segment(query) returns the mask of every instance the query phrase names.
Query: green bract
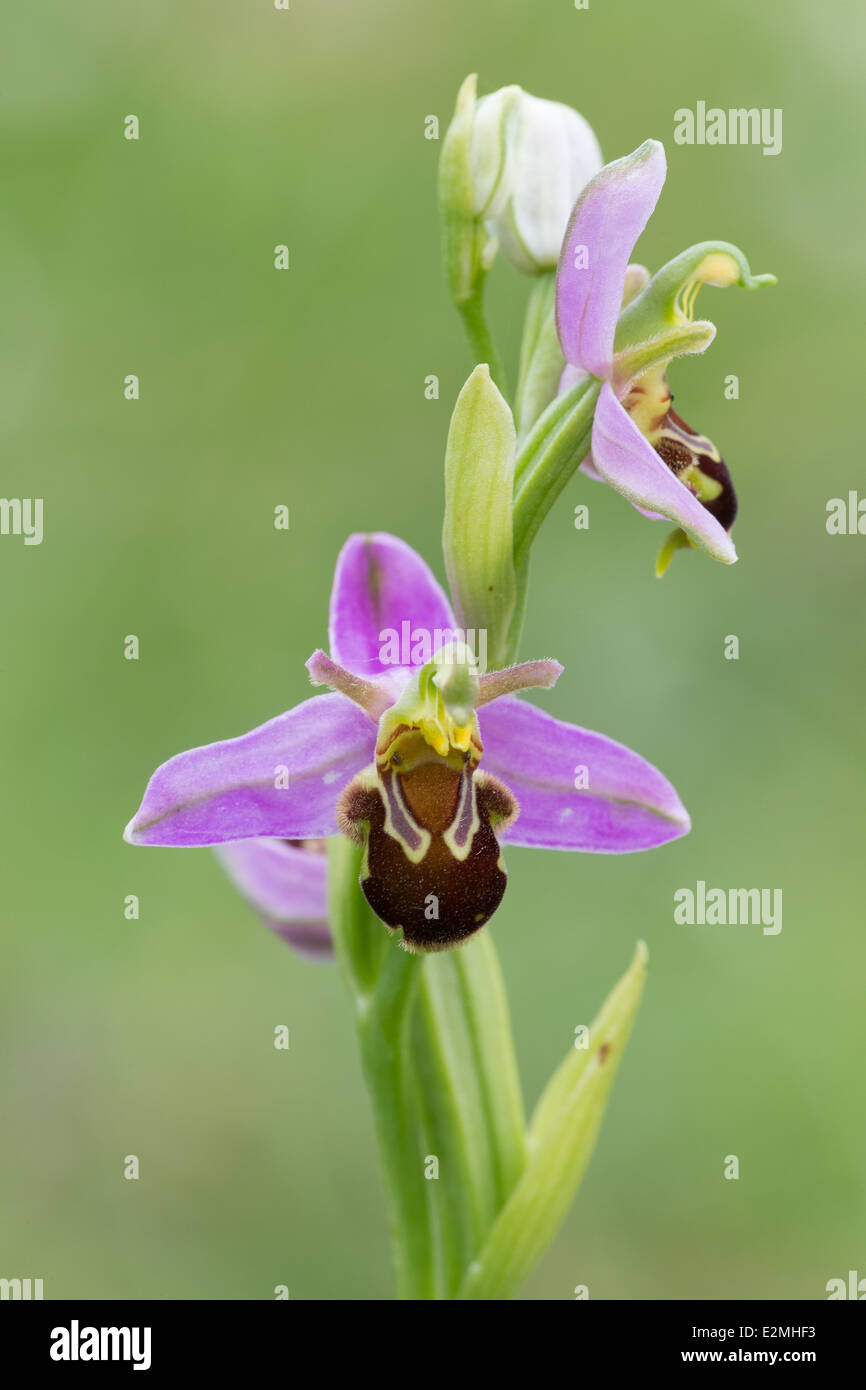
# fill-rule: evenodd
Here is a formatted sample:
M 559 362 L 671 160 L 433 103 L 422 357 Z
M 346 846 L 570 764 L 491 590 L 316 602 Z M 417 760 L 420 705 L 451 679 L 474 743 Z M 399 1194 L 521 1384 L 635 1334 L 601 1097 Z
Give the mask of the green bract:
M 465 629 L 487 630 L 492 666 L 507 665 L 504 644 L 515 607 L 516 581 L 513 551 L 512 508 L 515 432 L 510 409 L 491 379 L 486 364 L 475 368 L 459 395 L 451 421 L 445 457 L 445 511 L 443 529 L 443 548 L 447 575 L 458 618 Z

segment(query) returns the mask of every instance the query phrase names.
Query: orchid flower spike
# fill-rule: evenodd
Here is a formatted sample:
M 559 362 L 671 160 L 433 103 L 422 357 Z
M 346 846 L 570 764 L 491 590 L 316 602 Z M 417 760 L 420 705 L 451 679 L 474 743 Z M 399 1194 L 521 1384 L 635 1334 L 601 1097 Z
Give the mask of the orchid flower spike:
M 603 382 L 595 411 L 590 458 L 580 465 L 587 474 L 612 485 L 648 517 L 676 521 L 677 527 L 660 552 L 656 573 L 663 574 L 675 549 L 687 546 L 703 547 L 716 559 L 729 564 L 738 558 L 729 533 L 737 512 L 736 496 L 727 467 L 716 445 L 695 431 L 673 409 L 665 368 L 676 355 L 703 352 L 716 334 L 712 322 L 691 320 L 697 293 L 702 284 L 724 287 L 735 284 L 751 289 L 776 282 L 772 275 L 753 276 L 740 250 L 727 243 L 702 243 L 687 250 L 651 277 L 645 267 L 629 264 L 631 254 L 658 200 L 667 173 L 664 147 L 650 139 L 629 156 L 606 166 L 585 188 L 573 209 L 557 270 L 556 311 L 557 332 L 567 364 L 559 387 L 562 393 L 588 374 Z
M 443 591 L 424 561 L 400 539 L 381 533 L 351 536 L 337 561 L 330 607 L 330 656 L 318 650 L 307 663 L 314 684 L 332 687 L 242 736 L 181 753 L 157 769 L 124 836 L 132 844 L 192 847 L 219 844 L 224 861 L 244 893 L 291 943 L 300 924 L 321 934 L 323 904 L 309 867 L 286 852 L 311 853 L 296 845 L 344 833 L 365 846 L 361 886 L 373 910 L 409 951 L 439 950 L 462 943 L 488 921 L 501 901 L 507 883 L 500 843 L 617 854 L 657 847 L 688 832 L 689 818 L 675 790 L 655 768 L 620 743 L 551 717 L 519 698 L 518 691 L 554 685 L 563 668 L 553 660 L 534 661 L 493 672 L 482 672 Z

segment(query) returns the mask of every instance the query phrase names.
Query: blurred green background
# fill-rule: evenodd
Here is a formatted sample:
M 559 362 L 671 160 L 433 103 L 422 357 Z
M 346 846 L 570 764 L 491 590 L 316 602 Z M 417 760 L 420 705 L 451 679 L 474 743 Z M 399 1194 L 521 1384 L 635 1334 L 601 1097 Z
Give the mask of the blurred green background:
M 422 138 L 428 113 L 446 126 L 462 76 L 477 69 L 484 92 L 509 81 L 579 107 L 613 159 L 651 135 L 665 140 L 671 172 L 639 257 L 652 267 L 700 238 L 732 239 L 780 285 L 758 296 L 704 290 L 699 307 L 720 329 L 708 355 L 674 366 L 678 409 L 723 448 L 740 496 L 737 567 L 679 554 L 663 583 L 651 574 L 660 533 L 611 492 L 580 478 L 563 495 L 537 543 L 523 656 L 556 654 L 567 671 L 543 706 L 629 743 L 667 772 L 694 816 L 691 836 L 654 854 L 619 859 L 511 850 L 509 893 L 492 926 L 507 980 L 528 1103 L 645 937 L 652 953 L 648 991 L 590 1171 L 564 1230 L 525 1291 L 530 1299 L 568 1299 L 579 1282 L 596 1298 L 822 1298 L 828 1278 L 866 1271 L 863 1058 L 863 538 L 826 535 L 825 502 L 866 484 L 860 441 L 863 341 L 861 8 L 853 0 L 702 11 L 688 0 L 501 3 L 293 2 L 288 14 L 264 0 L 96 0 L 77 6 L 52 0 L 6 13 L 0 108 L 7 169 L 0 222 L 2 495 L 45 497 L 45 543 L 2 537 L 4 959 L 0 979 L 0 1275 L 42 1277 L 50 1297 L 270 1298 L 279 1282 L 296 1298 L 387 1299 L 391 1290 L 378 1172 L 347 1002 L 337 972 L 296 960 L 235 895 L 209 852 L 133 851 L 119 838 L 154 766 L 181 748 L 242 732 L 307 695 L 305 657 L 324 640 L 329 579 L 339 545 L 355 529 L 393 529 L 423 552 L 440 574 L 441 464 L 451 404 L 471 364 L 442 283 L 435 198 L 436 144 Z M 673 145 L 673 112 L 697 103 L 784 108 L 784 152 Z M 672 892 L 703 878 L 709 885 L 782 888 L 784 928 L 674 926 Z M 513 363 L 527 284 L 504 263 L 493 276 L 492 311 Z M 575 502 L 591 505 L 590 531 L 573 530 Z M 273 1050 L 274 1024 L 291 1027 L 290 1052 Z M 273 246 L 290 245 L 290 272 L 273 270 Z M 141 400 L 123 400 L 125 374 L 140 374 Z M 272 528 L 277 503 L 291 506 L 290 532 Z M 140 661 L 122 659 L 127 633 L 140 636 Z M 740 636 L 740 661 L 723 660 L 723 638 Z M 124 920 L 126 894 L 140 895 L 141 920 Z M 723 1180 L 725 1155 L 739 1155 L 740 1181 Z M 142 122 L 138 143 L 121 138 L 128 113 Z M 121 1175 L 127 1153 L 142 1162 L 137 1184 Z M 440 400 L 424 400 L 426 374 L 440 375 Z M 726 374 L 740 376 L 740 400 L 723 399 Z

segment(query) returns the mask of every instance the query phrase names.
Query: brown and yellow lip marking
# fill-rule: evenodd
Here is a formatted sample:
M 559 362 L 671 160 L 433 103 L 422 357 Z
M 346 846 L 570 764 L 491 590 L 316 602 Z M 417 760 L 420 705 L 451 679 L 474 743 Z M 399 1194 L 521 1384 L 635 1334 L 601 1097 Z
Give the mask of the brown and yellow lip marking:
M 478 770 L 472 757 L 464 757 L 458 768 L 451 759 L 424 759 L 404 773 L 399 766 L 378 773 L 373 766 L 344 789 L 337 809 L 340 829 L 366 848 L 360 885 L 370 906 L 390 930 L 402 929 L 405 949 L 417 952 L 443 950 L 467 940 L 489 920 L 503 899 L 507 878 L 496 831 L 511 822 L 519 811 L 514 797 L 499 781 Z

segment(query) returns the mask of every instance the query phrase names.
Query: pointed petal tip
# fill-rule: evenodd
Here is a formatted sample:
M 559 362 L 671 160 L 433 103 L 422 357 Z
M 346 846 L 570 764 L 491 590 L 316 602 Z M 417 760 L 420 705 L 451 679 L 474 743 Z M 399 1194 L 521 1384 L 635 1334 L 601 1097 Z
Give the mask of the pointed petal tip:
M 660 812 L 675 828 L 668 837 L 666 842 L 681 838 L 691 832 L 692 825 L 691 818 L 676 789 L 667 778 L 663 778 L 666 789 L 667 795 L 660 798 L 659 807 Z
M 294 708 L 239 737 L 208 744 L 180 753 L 159 766 L 150 778 L 137 813 L 123 834 L 129 843 L 168 847 L 196 847 L 255 837 L 296 839 L 319 838 L 335 834 L 334 805 L 341 788 L 369 761 L 376 736 L 368 715 L 338 692 L 313 696 Z
M 617 855 L 658 848 L 687 834 L 692 824 L 674 786 L 658 769 L 629 748 L 601 734 L 556 719 L 513 695 L 482 710 L 479 718 L 486 770 L 500 779 L 520 804 L 520 814 L 503 839 L 516 845 Z
M 724 530 L 722 536 L 715 538 L 716 543 L 708 549 L 713 558 L 726 565 L 731 565 L 737 562 L 738 558 L 736 549 L 729 533 Z
M 677 799 L 677 808 L 671 816 L 671 820 L 680 828 L 678 838 L 690 833 L 692 827 L 691 818 L 685 807 Z
M 648 138 L 632 152 L 618 160 L 612 162 L 612 167 L 616 168 L 618 175 L 639 175 L 642 179 L 651 178 L 659 180 L 659 191 L 666 178 L 667 168 L 666 151 L 662 142 L 653 138 Z
M 609 376 L 617 321 L 619 317 L 631 254 L 653 211 L 666 178 L 665 150 L 659 141 L 647 140 L 629 155 L 605 165 L 582 190 L 569 220 L 557 269 L 555 318 L 560 344 L 567 362 L 605 380 Z
M 639 158 L 647 159 L 651 157 L 666 159 L 665 148 L 662 142 L 654 138 L 650 137 L 645 140 L 634 152 L 632 157 L 636 159 Z

